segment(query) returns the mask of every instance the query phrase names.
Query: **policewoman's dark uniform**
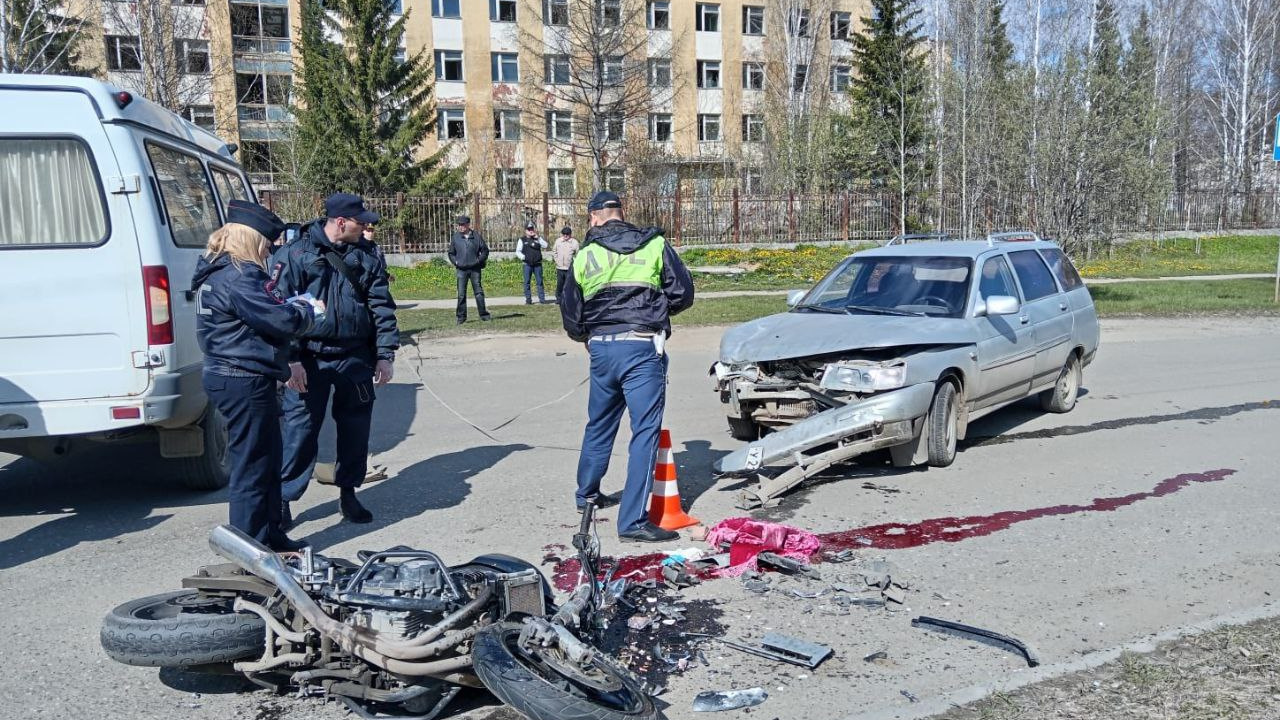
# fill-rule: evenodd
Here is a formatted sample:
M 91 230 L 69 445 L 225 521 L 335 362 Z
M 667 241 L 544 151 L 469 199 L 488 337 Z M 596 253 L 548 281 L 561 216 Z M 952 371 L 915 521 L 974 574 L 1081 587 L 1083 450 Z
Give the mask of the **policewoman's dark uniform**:
M 271 266 L 283 293 L 309 293 L 326 303 L 326 314 L 301 336 L 290 360 L 302 363 L 307 375 L 306 393 L 285 390 L 283 431 L 285 451 L 281 476 L 285 503 L 300 500 L 311 479 L 318 450 L 318 438 L 331 395 L 333 400 L 331 414 L 336 426 L 336 454 L 335 485 L 346 490 L 359 487 L 366 476 L 372 412 L 375 398 L 373 378 L 377 360 L 393 361 L 400 337 L 384 259 L 376 245 L 363 239 L 345 243 L 330 243 L 324 231 L 324 217 L 302 226 L 298 239 L 276 251 Z M 345 271 L 331 262 L 346 264 Z
M 277 383 L 288 379 L 289 373 L 283 350 L 294 336 L 312 327 L 314 312 L 308 304 L 289 304 L 261 266 L 248 262 L 234 264 L 225 252 L 212 259 L 201 257 L 191 283 L 197 298 L 197 339 L 204 354 L 203 389 L 224 419 L 228 434 L 227 459 L 230 472 L 230 524 L 275 550 L 295 550 L 303 544 L 290 541 L 280 528 L 280 467 L 282 452 Z M 264 208 L 242 201 L 231 201 L 227 222 L 248 225 L 273 241 L 283 229 L 282 221 Z

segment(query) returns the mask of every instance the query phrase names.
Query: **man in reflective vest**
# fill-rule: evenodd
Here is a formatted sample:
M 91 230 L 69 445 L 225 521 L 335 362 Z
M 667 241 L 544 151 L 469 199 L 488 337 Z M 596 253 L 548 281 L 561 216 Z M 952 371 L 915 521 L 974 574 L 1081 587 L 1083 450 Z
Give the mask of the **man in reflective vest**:
M 563 324 L 570 338 L 585 343 L 590 355 L 590 390 L 587 422 L 577 473 L 577 503 L 580 509 L 589 498 L 604 508 L 618 502 L 616 497 L 600 494 L 600 484 L 608 468 L 610 456 L 624 408 L 629 414 L 632 433 L 626 477 L 617 523 L 620 539 L 629 542 L 666 542 L 678 537 L 677 533 L 659 528 L 647 520 L 647 507 L 651 489 L 664 407 L 667 363 L 664 344 L 671 331 L 670 317 L 694 304 L 694 288 L 690 274 L 659 228 L 639 228 L 624 221 L 619 196 L 603 190 L 589 200 L 590 228 L 572 265 L 561 303 Z

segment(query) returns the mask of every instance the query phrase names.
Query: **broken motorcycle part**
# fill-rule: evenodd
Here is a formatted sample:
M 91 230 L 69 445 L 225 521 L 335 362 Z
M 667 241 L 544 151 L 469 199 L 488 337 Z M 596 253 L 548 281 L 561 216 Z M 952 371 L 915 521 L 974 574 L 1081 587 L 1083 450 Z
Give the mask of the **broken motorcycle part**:
M 770 552 L 761 552 L 756 557 L 757 563 L 785 572 L 800 575 L 815 580 L 821 580 L 821 575 L 807 563 Z
M 947 634 L 958 635 L 975 639 L 988 644 L 1006 649 L 1010 648 L 1022 655 L 1030 667 L 1037 667 L 1040 663 L 1039 659 L 1034 650 L 1018 639 L 989 630 L 929 617 L 922 616 L 912 620 L 913 626 L 937 630 Z
M 688 573 L 683 563 L 663 564 L 661 572 L 667 584 L 676 589 L 691 587 L 699 583 L 700 581 Z
M 757 706 L 766 700 L 768 696 L 767 692 L 761 687 L 755 687 L 744 690 L 705 691 L 698 694 L 693 701 L 692 710 L 700 712 L 709 712 L 733 710 Z
M 759 647 L 724 639 L 719 640 L 725 645 L 744 652 L 777 661 L 803 666 L 811 669 L 815 668 L 833 652 L 831 648 L 784 635 L 769 633 L 762 638 Z

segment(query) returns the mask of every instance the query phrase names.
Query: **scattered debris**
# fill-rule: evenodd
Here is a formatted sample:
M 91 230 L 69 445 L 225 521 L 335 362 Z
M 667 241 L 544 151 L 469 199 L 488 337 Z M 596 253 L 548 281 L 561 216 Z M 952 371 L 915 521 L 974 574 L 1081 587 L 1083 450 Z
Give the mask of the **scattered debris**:
M 756 558 L 759 564 L 784 572 L 803 576 L 815 580 L 821 580 L 821 574 L 806 563 L 789 557 L 785 557 L 771 552 L 760 552 Z
M 905 604 L 906 597 L 905 592 L 901 587 L 895 585 L 891 585 L 883 589 L 882 596 L 886 601 L 898 604 Z
M 668 586 L 675 588 L 684 588 L 691 587 L 701 582 L 696 578 L 688 573 L 687 568 L 683 562 L 672 562 L 668 563 L 664 562 L 662 566 L 662 573 L 664 580 Z
M 839 563 L 848 562 L 855 559 L 855 552 L 851 549 L 845 549 L 835 552 L 828 551 L 823 553 L 823 560 L 830 563 Z
M 759 572 L 753 571 L 749 571 L 742 575 L 742 579 L 744 587 L 748 591 L 760 594 L 767 593 L 770 589 L 772 578 L 762 576 Z
M 744 690 L 705 691 L 698 694 L 693 701 L 692 710 L 700 712 L 709 712 L 733 710 L 757 706 L 765 701 L 769 695 L 762 687 L 755 687 Z
M 790 590 L 790 594 L 802 599 L 816 599 L 824 595 L 829 592 L 830 588 L 823 588 L 816 591 L 804 591 L 796 589 Z
M 718 568 L 728 567 L 730 563 L 730 558 L 729 553 L 722 553 L 714 555 L 707 556 L 687 563 L 695 568 L 708 570 Z
M 641 631 L 653 623 L 654 619 L 652 616 L 644 615 L 635 615 L 627 620 L 627 626 L 632 630 Z
M 901 695 L 906 698 L 909 702 L 914 703 L 919 702 L 919 698 L 907 690 L 904 689 L 900 691 Z
M 885 603 L 883 598 L 852 598 L 846 595 L 838 595 L 833 597 L 833 601 L 837 606 L 842 607 L 858 606 L 865 607 L 884 607 Z
M 887 660 L 889 656 L 887 652 L 882 650 L 869 654 L 863 658 L 864 661 L 870 663 L 878 663 Z
M 1011 648 L 1023 656 L 1027 662 L 1029 667 L 1037 667 L 1040 663 L 1038 656 L 1029 646 L 1017 639 L 993 631 L 929 617 L 922 616 L 912 620 L 912 626 L 939 631 L 945 634 L 958 635 L 975 639 L 983 643 L 1005 648 Z
M 902 489 L 878 484 L 869 481 L 863 483 L 861 487 L 864 489 L 873 490 L 889 494 L 893 494 L 900 493 Z
M 774 633 L 768 633 L 761 640 L 758 646 L 722 639 L 718 640 L 724 645 L 747 653 L 773 660 L 807 667 L 813 669 L 833 653 L 832 648 L 792 637 Z

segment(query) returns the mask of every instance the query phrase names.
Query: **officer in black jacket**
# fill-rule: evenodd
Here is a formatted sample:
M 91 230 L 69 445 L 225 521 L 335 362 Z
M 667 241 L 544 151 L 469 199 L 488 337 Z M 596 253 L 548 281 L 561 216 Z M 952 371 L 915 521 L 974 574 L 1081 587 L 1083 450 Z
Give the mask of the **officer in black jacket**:
M 335 485 L 339 486 L 341 516 L 355 523 L 370 523 L 373 515 L 357 501 L 355 490 L 365 479 L 375 384 L 384 384 L 392 380 L 394 356 L 399 343 L 394 301 L 390 293 L 387 266 L 378 248 L 362 238 L 362 230 L 380 219 L 378 214 L 367 209 L 361 196 L 337 192 L 325 201 L 325 216 L 302 227 L 298 239 L 279 249 L 273 259 L 273 275 L 284 294 L 307 293 L 326 302 L 326 317 L 303 334 L 290 363 L 290 376 L 284 398 L 283 524 L 290 527 L 292 518 L 288 503 L 299 499 L 309 483 L 316 459 L 317 441 L 331 393 L 333 398 L 332 416 L 336 424 L 336 452 Z
M 228 434 L 227 459 L 230 469 L 230 521 L 233 526 L 277 551 L 297 551 L 307 544 L 288 539 L 280 525 L 281 498 L 280 467 L 282 454 L 277 383 L 290 377 L 283 351 L 293 336 L 312 328 L 316 312 L 323 313 L 323 302 L 287 301 L 264 270 L 271 244 L 284 228 L 283 222 L 266 208 L 241 200 L 230 201 L 226 223 L 209 237 L 207 253 L 200 259 L 191 286 L 197 295 L 197 338 L 204 355 L 203 388 L 226 423 Z

